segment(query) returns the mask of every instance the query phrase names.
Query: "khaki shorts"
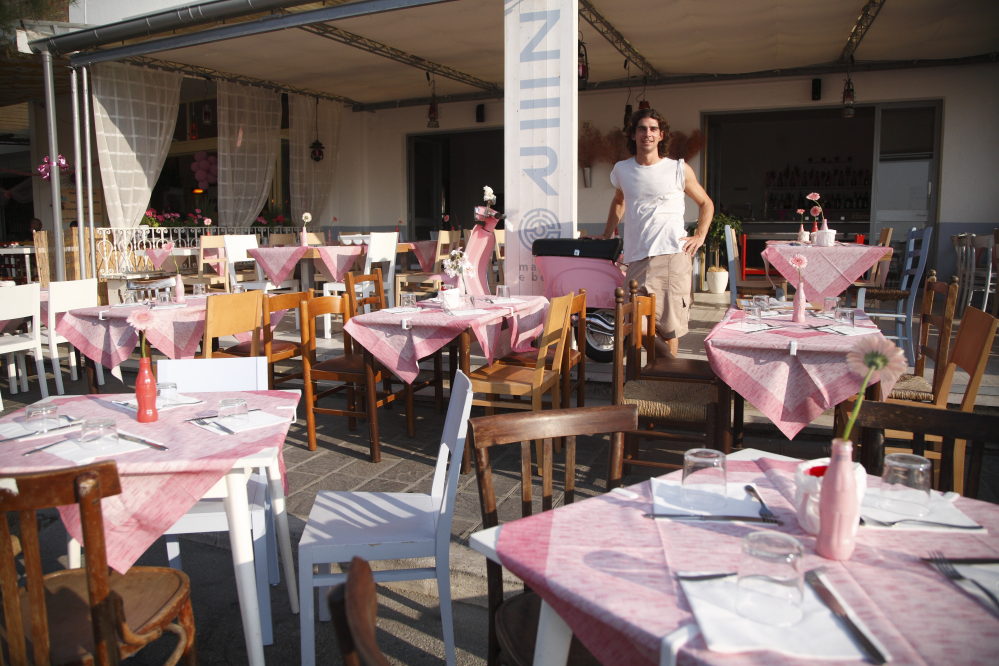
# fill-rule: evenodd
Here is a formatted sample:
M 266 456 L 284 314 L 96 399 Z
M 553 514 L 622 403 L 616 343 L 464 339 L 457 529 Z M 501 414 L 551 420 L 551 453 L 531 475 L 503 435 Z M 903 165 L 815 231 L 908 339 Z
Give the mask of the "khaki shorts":
M 659 337 L 665 340 L 681 337 L 687 333 L 691 301 L 690 297 L 692 282 L 692 258 L 681 251 L 680 253 L 648 257 L 628 265 L 625 285 L 627 290 L 632 279 L 637 280 L 640 294 L 645 295 L 654 293 L 656 297 L 656 326 Z

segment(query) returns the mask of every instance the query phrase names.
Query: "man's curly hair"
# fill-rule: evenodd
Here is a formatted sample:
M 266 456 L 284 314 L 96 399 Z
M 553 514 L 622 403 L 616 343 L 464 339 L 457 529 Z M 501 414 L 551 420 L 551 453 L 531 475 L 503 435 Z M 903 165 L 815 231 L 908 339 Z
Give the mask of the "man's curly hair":
M 658 144 L 658 154 L 660 158 L 666 158 L 670 142 L 670 125 L 663 116 L 653 109 L 641 109 L 634 113 L 631 118 L 626 129 L 627 141 L 627 147 L 631 155 L 637 155 L 637 144 L 635 136 L 639 122 L 645 118 L 652 118 L 656 120 L 663 136 L 661 140 Z

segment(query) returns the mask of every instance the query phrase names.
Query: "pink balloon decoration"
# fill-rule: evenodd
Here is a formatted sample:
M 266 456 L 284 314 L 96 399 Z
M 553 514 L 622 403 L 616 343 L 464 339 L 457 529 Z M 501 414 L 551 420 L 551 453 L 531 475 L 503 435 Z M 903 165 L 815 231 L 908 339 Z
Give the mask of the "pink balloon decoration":
M 206 159 L 212 164 L 216 164 L 218 160 L 216 155 L 211 155 Z
M 200 181 L 204 181 L 208 175 L 206 171 L 204 170 L 199 169 L 195 174 L 195 176 L 196 180 Z
M 217 176 L 218 174 L 218 166 L 216 163 L 212 163 L 214 164 L 211 164 L 209 170 L 209 174 Z
M 209 184 L 209 181 L 205 180 L 200 180 L 198 184 L 199 188 L 202 189 L 207 189 Z
M 207 158 L 207 152 L 205 151 L 199 151 L 194 154 L 194 160 L 199 162 Z
M 218 179 L 216 174 L 209 173 L 207 177 L 207 181 L 212 184 L 216 184 Z
M 196 161 L 191 163 L 191 170 L 196 172 L 201 169 L 200 168 L 199 163 L 200 162 Z
M 210 167 L 210 164 L 207 159 L 199 161 L 200 166 L 201 170 L 207 171 Z

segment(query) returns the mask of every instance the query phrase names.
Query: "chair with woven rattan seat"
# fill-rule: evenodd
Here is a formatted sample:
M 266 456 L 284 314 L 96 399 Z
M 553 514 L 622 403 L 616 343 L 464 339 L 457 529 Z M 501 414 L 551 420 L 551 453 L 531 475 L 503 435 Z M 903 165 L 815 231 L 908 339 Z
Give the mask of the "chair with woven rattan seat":
M 262 291 L 255 290 L 236 294 L 220 294 L 209 296 L 206 300 L 205 329 L 202 344 L 202 358 L 213 358 L 213 342 L 216 338 L 244 333 L 252 333 L 249 356 L 260 356 L 260 348 L 262 309 Z M 215 351 L 214 357 L 235 357 L 238 355 Z
M 271 314 L 290 310 L 297 312 L 301 301 L 313 298 L 313 289 L 307 292 L 295 292 L 271 295 L 264 292 L 261 297 L 263 349 L 263 354 L 268 360 L 268 379 L 269 389 L 273 390 L 276 384 L 302 378 L 302 372 L 284 373 L 276 373 L 275 366 L 277 362 L 300 358 L 302 354 L 302 344 L 285 340 L 275 340 L 271 324 Z M 252 341 L 246 341 L 225 349 L 220 352 L 228 356 L 243 357 L 256 356 L 252 352 Z
M 656 377 L 646 374 L 639 378 L 641 359 L 640 331 L 643 321 L 649 322 L 649 335 L 653 335 L 655 314 L 655 294 L 641 296 L 634 294 L 626 304 L 624 289 L 619 287 L 615 293 L 615 343 L 612 376 L 612 405 L 631 404 L 638 408 L 640 427 L 624 435 L 621 450 L 612 449 L 607 484 L 612 487 L 620 482 L 622 475 L 630 473 L 632 465 L 669 469 L 682 468 L 682 460 L 678 463 L 639 458 L 640 439 L 649 439 L 687 443 L 684 447 L 667 449 L 678 452 L 691 448 L 690 444 L 730 452 L 730 445 L 723 435 L 728 429 L 727 419 L 730 391 L 725 383 L 716 378 L 712 383 L 699 378 L 692 381 L 673 377 Z M 669 432 L 657 430 L 659 426 L 670 428 Z
M 331 588 L 327 601 L 330 611 L 339 649 L 344 666 L 389 666 L 389 662 L 379 648 L 376 639 L 377 593 L 373 573 L 370 566 L 363 558 L 356 556 L 352 559 L 347 575 L 346 583 Z
M 182 659 L 187 666 L 197 665 L 196 638 L 189 579 L 183 572 L 163 567 L 131 567 L 125 576 L 108 570 L 100 499 L 122 493 L 115 461 L 105 461 L 85 466 L 4 477 L 0 493 L 0 511 L 19 513 L 26 588 L 20 588 L 14 547 L 7 520 L 0 521 L 0 585 L 2 589 L 4 617 L 1 638 L 10 663 L 114 665 L 161 637 L 164 632 L 174 633 L 180 639 L 166 663 L 171 666 Z M 43 575 L 36 510 L 77 504 L 87 556 L 84 569 L 70 569 Z
M 401 293 L 427 293 L 440 288 L 440 281 L 432 277 L 442 271 L 441 262 L 449 257 L 451 250 L 457 247 L 460 236 L 459 232 L 453 232 L 441 229 L 438 233 L 436 253 L 431 273 L 420 270 L 409 270 L 397 271 L 395 275 L 395 305 L 398 306 L 401 302 Z
M 611 433 L 612 442 L 620 439 L 622 432 L 634 430 L 638 427 L 637 408 L 629 405 L 621 405 L 496 415 L 469 419 L 469 446 L 473 447 L 483 526 L 483 530 L 499 525 L 499 514 L 490 456 L 500 447 L 519 444 L 521 456 L 520 475 L 521 493 L 519 498 L 509 497 L 508 502 L 520 500 L 522 517 L 530 516 L 533 510 L 530 439 L 544 438 L 541 509 L 546 512 L 554 507 L 551 439 L 566 437 L 564 504 L 573 503 L 575 493 L 575 450 L 577 436 L 597 436 Z M 501 662 L 514 666 L 532 665 L 542 598 L 529 590 L 504 600 L 502 566 L 488 559 L 486 565 L 488 595 L 489 631 L 487 658 L 488 666 L 498 666 Z M 575 666 L 599 663 L 575 636 L 570 647 L 568 663 Z
M 868 272 L 864 279 L 855 281 L 847 290 L 847 293 L 854 297 L 858 297 L 860 289 L 870 289 L 874 288 L 883 289 L 885 285 L 889 271 L 893 253 L 888 253 L 873 266 Z M 877 245 L 879 247 L 890 248 L 890 244 L 893 233 L 893 227 L 888 227 L 882 228 Z
M 730 305 L 736 306 L 739 295 L 767 295 L 776 296 L 778 288 L 787 294 L 787 282 L 781 275 L 776 278 L 766 275 L 753 278 L 747 277 L 742 270 L 739 258 L 739 246 L 735 232 L 730 226 L 725 225 L 725 239 L 728 261 L 728 266 L 730 289 Z

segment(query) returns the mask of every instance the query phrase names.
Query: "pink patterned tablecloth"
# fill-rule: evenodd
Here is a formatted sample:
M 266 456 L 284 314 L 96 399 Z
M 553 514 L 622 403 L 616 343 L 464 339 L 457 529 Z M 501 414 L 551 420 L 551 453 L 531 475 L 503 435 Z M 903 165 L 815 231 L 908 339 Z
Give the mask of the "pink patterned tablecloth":
M 806 257 L 808 264 L 801 272 L 808 301 L 816 301 L 828 296 L 838 296 L 887 254 L 892 252 L 891 248 L 853 244 L 839 244 L 829 247 L 790 245 L 790 241 L 769 241 L 762 255 L 768 270 L 771 263 L 793 286 L 798 284 L 798 270 L 789 263 L 791 258 L 799 254 Z
M 743 536 L 763 528 L 749 524 L 654 521 L 643 516 L 652 508 L 648 481 L 630 488 L 641 496 L 635 501 L 611 493 L 503 524 L 496 549 L 502 564 L 544 598 L 600 662 L 608 666 L 658 664 L 663 637 L 696 620 L 674 574 L 679 571 L 719 572 L 736 570 Z M 935 549 L 950 557 L 998 557 L 999 548 L 999 506 L 960 497 L 955 505 L 987 529 L 987 533 L 860 531 L 857 550 L 848 562 L 827 561 L 814 553 L 815 538 L 799 529 L 793 505 L 795 462 L 765 460 L 728 462 L 728 481 L 753 483 L 784 525 L 764 527 L 793 535 L 806 549 L 805 569 L 826 566 L 826 576 L 854 611 L 892 655 L 892 663 L 925 665 L 955 663 L 986 666 L 999 663 L 999 619 L 918 559 Z M 681 648 L 677 664 L 800 664 L 802 660 L 771 652 L 724 654 L 709 651 L 700 635 Z M 881 485 L 878 477 L 868 477 L 869 487 Z M 827 666 L 859 662 L 820 661 Z M 681 471 L 668 476 L 678 479 Z
M 150 449 L 133 452 L 115 458 L 121 480 L 122 494 L 102 500 L 108 564 L 118 572 L 126 572 L 144 552 L 242 458 L 272 447 L 282 447 L 300 397 L 297 391 L 256 391 L 248 392 L 184 394 L 204 400 L 203 404 L 161 412 L 157 422 L 139 425 L 132 410 L 115 405 L 110 401 L 130 398 L 131 394 L 90 395 L 56 398 L 61 414 L 91 418 L 114 418 L 120 431 L 169 446 L 166 452 Z M 290 419 L 283 423 L 234 435 L 217 435 L 184 420 L 201 416 L 215 416 L 220 398 L 246 398 L 250 409 L 260 409 Z M 68 461 L 45 452 L 26 457 L 21 454 L 58 438 L 55 434 L 51 438 L 9 443 L 0 448 L 0 475 L 43 471 L 71 466 Z M 74 506 L 60 508 L 60 513 L 69 533 L 82 543 L 78 509 Z M 21 409 L 2 421 L 22 420 L 25 414 Z M 278 454 L 284 479 L 283 455 Z
M 437 241 L 432 240 L 428 241 L 419 241 L 407 243 L 416 256 L 422 271 L 428 273 L 433 272 L 437 250 Z
M 493 306 L 476 301 L 487 313 L 465 317 L 448 315 L 437 307 L 425 306 L 422 312 L 410 313 L 379 312 L 352 317 L 343 329 L 393 373 L 407 383 L 412 383 L 419 374 L 418 360 L 432 354 L 469 328 L 473 331 L 490 365 L 494 359 L 504 319 L 508 319 L 511 336 L 511 346 L 516 351 L 529 351 L 532 341 L 542 332 L 549 302 L 542 296 L 520 296 L 520 302 L 506 306 Z M 406 331 L 401 328 L 403 318 L 411 320 L 412 328 Z
M 247 253 L 257 261 L 271 282 L 275 285 L 281 285 L 294 270 L 298 262 L 309 248 L 302 246 L 287 246 L 281 247 L 248 249 Z
M 345 276 L 360 255 L 366 252 L 366 245 L 350 245 L 348 246 L 330 246 L 313 248 L 320 253 L 320 262 L 315 264 L 318 270 L 323 274 L 327 281 L 334 282 L 343 282 Z
M 163 244 L 161 248 L 147 248 L 145 251 L 147 257 L 150 261 L 155 269 L 160 269 L 166 259 L 171 256 L 174 246 L 174 242 L 168 242 Z
M 859 338 L 838 335 L 815 330 L 811 326 L 831 324 L 831 320 L 809 317 L 805 324 L 796 324 L 790 321 L 790 315 L 765 320 L 780 328 L 770 332 L 746 333 L 733 326 L 744 319 L 744 313 L 731 307 L 722 320 L 711 330 L 704 343 L 711 367 L 721 379 L 774 422 L 789 439 L 823 413 L 859 391 L 864 377 L 851 371 L 846 365 L 846 354 Z M 857 327 L 870 327 L 871 334 L 880 336 L 881 332 L 861 311 L 857 311 Z M 793 339 L 797 344 L 796 356 L 790 355 L 790 343 Z M 885 385 L 882 390 L 886 395 L 893 388 Z

